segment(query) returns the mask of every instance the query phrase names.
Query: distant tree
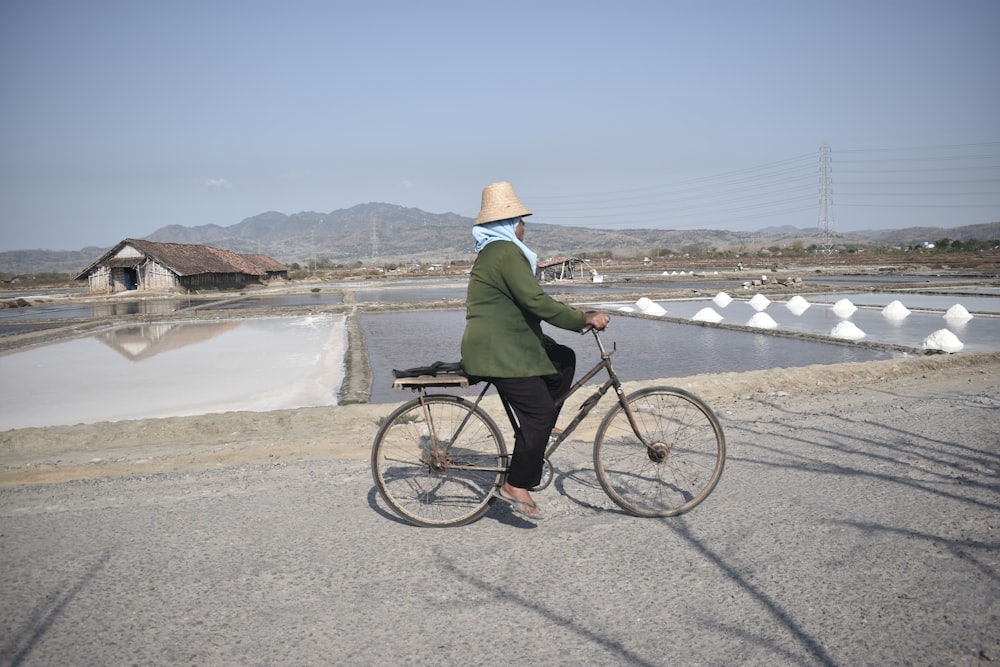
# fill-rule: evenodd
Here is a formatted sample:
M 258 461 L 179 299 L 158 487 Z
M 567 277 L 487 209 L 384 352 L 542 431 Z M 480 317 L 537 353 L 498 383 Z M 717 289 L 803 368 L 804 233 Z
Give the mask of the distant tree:
M 703 252 L 703 247 L 697 244 L 690 244 L 683 247 L 683 251 L 687 256 L 692 257 L 700 257 Z

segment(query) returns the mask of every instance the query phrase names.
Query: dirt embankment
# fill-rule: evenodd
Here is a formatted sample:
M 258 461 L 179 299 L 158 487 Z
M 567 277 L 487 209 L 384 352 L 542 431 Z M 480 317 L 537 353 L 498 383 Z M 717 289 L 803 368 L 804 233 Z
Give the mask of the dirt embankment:
M 215 468 L 252 463 L 280 464 L 294 460 L 366 459 L 380 422 L 395 405 L 358 403 L 334 407 L 308 408 L 261 413 L 245 412 L 11 430 L 0 433 L 0 486 L 60 482 L 68 480 Z M 841 394 L 864 387 L 886 389 L 919 385 L 933 395 L 938 387 L 945 393 L 958 382 L 992 383 L 994 396 L 1000 380 L 1000 353 L 911 357 L 884 361 L 705 375 L 625 384 L 627 391 L 658 384 L 676 385 L 703 397 L 723 419 L 734 410 L 752 413 L 755 402 L 792 396 L 813 406 L 817 420 L 835 419 Z M 601 417 L 611 404 L 607 397 L 572 438 L 584 442 L 591 440 Z M 485 404 L 500 425 L 505 420 L 494 398 Z M 579 401 L 568 403 L 563 416 L 571 415 L 589 392 L 579 392 Z M 413 397 L 400 392 L 400 403 Z

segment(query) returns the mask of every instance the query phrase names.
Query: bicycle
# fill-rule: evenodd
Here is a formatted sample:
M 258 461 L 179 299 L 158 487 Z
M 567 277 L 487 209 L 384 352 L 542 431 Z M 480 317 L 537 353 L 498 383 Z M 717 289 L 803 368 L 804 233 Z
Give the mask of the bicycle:
M 607 351 L 597 330 L 590 329 L 600 350 L 600 361 L 567 390 L 563 403 L 604 369 L 609 377 L 579 408 L 571 423 L 551 438 L 545 453 L 542 481 L 532 491 L 545 489 L 554 477 L 550 459 L 612 387 L 618 403 L 610 408 L 596 432 L 593 454 L 596 476 L 607 496 L 624 510 L 639 517 L 672 517 L 693 509 L 711 493 L 721 477 L 725 460 L 725 440 L 721 425 L 709 406 L 696 396 L 682 389 L 663 386 L 644 388 L 626 396 L 610 359 L 617 346 Z M 441 527 L 463 525 L 482 517 L 495 499 L 494 493 L 504 481 L 510 457 L 502 434 L 494 419 L 480 405 L 491 385 L 488 381 L 474 401 L 452 394 L 427 393 L 427 389 L 468 387 L 471 379 L 460 373 L 395 378 L 394 387 L 415 390 L 418 396 L 397 408 L 382 423 L 372 445 L 372 472 L 380 494 L 397 515 L 416 525 Z M 518 426 L 511 408 L 500 395 L 501 402 L 516 434 Z

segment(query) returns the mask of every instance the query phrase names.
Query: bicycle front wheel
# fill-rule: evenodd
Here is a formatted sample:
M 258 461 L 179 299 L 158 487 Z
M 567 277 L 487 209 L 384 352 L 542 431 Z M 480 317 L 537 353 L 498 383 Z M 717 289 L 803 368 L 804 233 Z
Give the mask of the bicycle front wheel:
M 693 508 L 709 495 L 721 477 L 725 459 L 725 441 L 720 423 L 709 407 L 697 397 L 681 389 L 666 387 L 654 387 L 641 390 L 625 398 L 635 422 L 635 429 L 621 403 L 611 409 L 599 427 L 595 441 L 594 460 L 598 480 L 609 497 L 623 509 L 638 516 L 658 517 L 679 515 Z
M 470 522 L 486 512 L 493 497 L 493 490 L 501 484 L 508 462 L 506 448 L 500 431 L 492 418 L 478 407 L 458 396 L 436 395 L 413 400 L 401 406 L 386 418 L 375 438 L 372 451 L 372 468 L 374 479 L 381 495 L 398 515 L 419 526 L 456 526 Z

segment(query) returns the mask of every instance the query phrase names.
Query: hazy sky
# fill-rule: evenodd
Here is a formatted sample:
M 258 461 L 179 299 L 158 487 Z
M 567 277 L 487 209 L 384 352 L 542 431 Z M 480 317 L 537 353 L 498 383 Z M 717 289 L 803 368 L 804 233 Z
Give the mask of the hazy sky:
M 537 222 L 612 228 L 636 227 L 750 229 L 785 224 L 806 227 L 820 224 L 820 146 L 829 141 L 833 168 L 833 228 L 840 231 L 919 225 L 951 226 L 1000 220 L 1000 3 L 995 0 L 674 0 L 451 2 L 428 0 L 0 0 L 0 249 L 108 247 L 123 238 L 144 236 L 167 224 L 227 226 L 266 211 L 332 211 L 374 201 L 475 217 L 485 183 L 510 179 Z

